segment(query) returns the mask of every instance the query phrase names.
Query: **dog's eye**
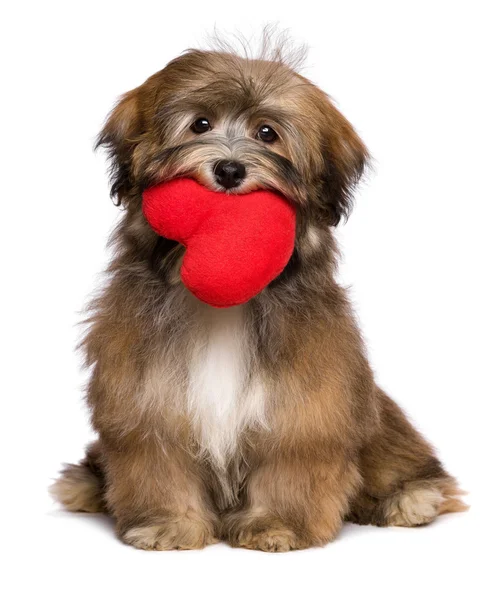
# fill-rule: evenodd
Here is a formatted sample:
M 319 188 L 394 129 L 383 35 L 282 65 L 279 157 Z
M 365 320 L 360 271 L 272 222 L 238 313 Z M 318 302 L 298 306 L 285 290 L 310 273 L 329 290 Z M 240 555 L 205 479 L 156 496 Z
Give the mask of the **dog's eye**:
M 195 133 L 200 134 L 211 130 L 211 125 L 208 119 L 204 118 L 198 118 L 191 126 L 191 130 Z
M 256 138 L 266 143 L 272 143 L 277 140 L 278 136 L 274 129 L 268 125 L 262 125 L 259 129 Z

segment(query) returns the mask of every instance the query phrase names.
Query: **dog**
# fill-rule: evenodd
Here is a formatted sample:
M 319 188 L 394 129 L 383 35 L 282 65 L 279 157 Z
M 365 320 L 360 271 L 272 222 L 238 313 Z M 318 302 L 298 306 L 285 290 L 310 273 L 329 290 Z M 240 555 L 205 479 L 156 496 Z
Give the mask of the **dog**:
M 400 408 L 376 384 L 346 292 L 335 280 L 338 253 L 331 230 L 350 214 L 354 189 L 369 163 L 369 153 L 356 132 L 323 91 L 301 75 L 279 52 L 257 58 L 244 57 L 224 49 L 187 51 L 119 100 L 96 141 L 109 152 L 112 195 L 125 213 L 113 236 L 114 254 L 105 287 L 90 305 L 83 348 L 90 373 L 87 397 L 97 438 L 80 464 L 66 466 L 51 492 L 69 511 L 107 512 L 115 519 L 118 536 L 126 543 L 147 550 L 195 549 L 223 539 L 233 546 L 275 552 L 320 546 L 333 541 L 345 521 L 382 526 L 417 526 L 431 522 L 440 514 L 465 510 L 456 480 L 446 472 L 431 447 L 409 422 Z M 189 177 L 212 190 L 238 195 L 265 188 L 279 193 L 297 208 L 295 249 L 284 271 L 260 293 L 245 304 L 225 309 L 214 308 L 196 299 L 181 283 L 179 271 L 185 247 L 155 234 L 142 214 L 142 193 L 148 186 L 181 177 Z

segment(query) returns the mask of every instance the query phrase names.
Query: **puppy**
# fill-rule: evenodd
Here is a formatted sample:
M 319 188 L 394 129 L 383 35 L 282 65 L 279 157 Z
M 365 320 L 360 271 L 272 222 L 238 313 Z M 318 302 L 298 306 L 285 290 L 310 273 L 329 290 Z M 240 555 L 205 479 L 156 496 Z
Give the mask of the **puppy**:
M 113 237 L 115 251 L 105 288 L 91 305 L 83 347 L 91 374 L 86 394 L 98 438 L 79 465 L 67 465 L 51 491 L 68 510 L 111 513 L 121 540 L 138 548 L 160 550 L 201 548 L 220 539 L 233 545 L 266 551 L 283 551 L 323 545 L 335 538 L 344 521 L 383 526 L 415 526 L 431 522 L 438 514 L 464 510 L 455 480 L 445 471 L 431 447 L 408 421 L 399 407 L 376 384 L 345 291 L 334 280 L 337 252 L 331 231 L 350 211 L 353 191 L 370 157 L 355 131 L 322 91 L 291 68 L 279 53 L 257 59 L 242 58 L 230 52 L 191 50 L 174 60 L 139 87 L 124 95 L 109 117 L 96 143 L 110 152 L 112 194 L 126 211 Z M 274 189 L 297 207 L 297 226 L 294 254 L 282 274 L 247 304 L 226 309 L 215 309 L 195 299 L 179 280 L 182 245 L 156 236 L 142 215 L 142 191 L 153 184 L 181 177 L 191 177 L 212 190 L 241 195 L 257 189 Z

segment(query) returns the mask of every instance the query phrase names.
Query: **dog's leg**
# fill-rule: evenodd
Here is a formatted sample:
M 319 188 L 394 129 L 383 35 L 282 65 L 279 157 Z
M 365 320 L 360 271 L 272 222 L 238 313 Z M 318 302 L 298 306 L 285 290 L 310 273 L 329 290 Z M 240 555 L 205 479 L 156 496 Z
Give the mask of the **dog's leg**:
M 360 465 L 364 483 L 361 493 L 354 499 L 347 519 L 362 524 L 372 524 L 380 526 L 414 526 L 426 524 L 434 520 L 441 513 L 465 511 L 467 507 L 458 497 L 461 493 L 455 480 L 445 471 L 430 445 L 422 437 L 409 422 L 399 407 L 379 389 L 379 397 L 381 409 L 381 425 L 377 433 L 363 449 Z
M 138 548 L 150 550 L 189 549 L 201 548 L 216 541 L 214 536 L 216 520 L 207 492 L 204 488 L 198 466 L 186 452 L 175 447 L 167 448 L 156 440 L 137 439 L 132 444 L 106 450 L 106 500 L 108 508 L 116 519 L 118 535 L 126 542 Z
M 356 466 L 345 459 L 316 460 L 298 455 L 270 456 L 252 472 L 245 490 L 245 502 L 242 508 L 224 519 L 225 535 L 232 545 L 272 552 L 279 552 L 323 545 L 335 538 L 343 522 L 343 518 L 348 509 L 350 499 L 356 492 L 360 484 L 360 477 Z

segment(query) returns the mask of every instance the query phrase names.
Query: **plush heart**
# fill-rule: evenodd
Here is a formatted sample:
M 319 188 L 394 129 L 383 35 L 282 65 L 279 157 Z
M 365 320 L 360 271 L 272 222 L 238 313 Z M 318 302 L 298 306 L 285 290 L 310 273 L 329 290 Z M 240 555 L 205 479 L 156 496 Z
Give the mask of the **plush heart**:
M 181 178 L 160 184 L 143 191 L 143 212 L 150 225 L 159 235 L 182 243 L 186 248 L 181 269 L 181 279 L 186 286 L 197 298 L 210 305 L 221 308 L 245 303 L 262 290 L 281 273 L 292 255 L 295 235 L 295 208 L 279 194 L 263 190 L 240 195 L 233 195 L 212 191 L 191 179 Z

